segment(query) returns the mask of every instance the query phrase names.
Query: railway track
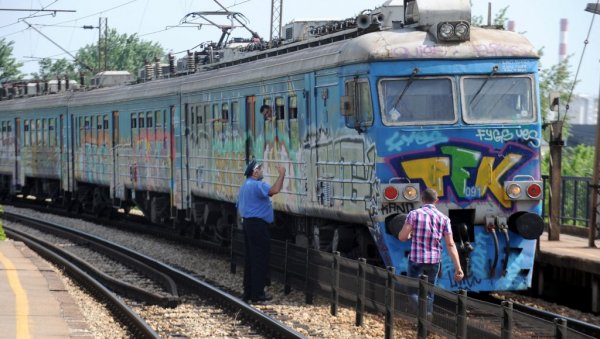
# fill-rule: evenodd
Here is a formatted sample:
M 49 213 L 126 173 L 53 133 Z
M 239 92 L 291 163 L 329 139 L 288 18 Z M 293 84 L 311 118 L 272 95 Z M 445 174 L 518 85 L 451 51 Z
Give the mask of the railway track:
M 513 305 L 513 313 L 516 314 L 514 321 L 514 328 L 517 333 L 528 334 L 536 333 L 540 334 L 538 329 L 542 327 L 549 328 L 553 321 L 558 318 L 566 320 L 566 327 L 569 331 L 570 337 L 579 337 L 583 338 L 600 337 L 600 329 L 594 325 L 558 314 L 550 312 L 543 311 L 515 302 Z M 470 308 L 468 315 L 471 319 L 468 328 L 470 334 L 475 333 L 485 334 L 494 336 L 500 335 L 497 329 L 500 328 L 498 319 L 501 319 L 502 315 L 498 306 L 502 300 L 498 299 L 493 299 L 484 295 L 468 295 L 475 300 L 476 307 Z M 449 322 L 450 316 L 456 311 L 445 309 L 443 304 L 439 304 L 437 312 L 434 310 L 434 316 L 431 320 L 434 325 L 443 330 L 445 329 L 449 331 L 453 328 L 454 324 Z M 189 271 L 183 266 L 179 266 L 181 271 L 186 274 L 193 276 L 194 273 Z M 226 260 L 226 251 L 218 251 L 222 259 Z M 235 290 L 222 286 L 221 289 L 227 290 L 232 294 L 236 294 Z M 218 281 L 207 276 L 202 279 Z M 444 314 L 450 314 L 444 321 Z M 178 239 L 178 234 L 173 238 Z M 230 264 L 226 262 L 222 266 Z M 438 302 L 436 298 L 436 306 Z M 547 332 L 546 335 L 551 336 Z M 149 232 L 154 234 L 154 231 Z
M 288 338 L 300 338 L 302 335 L 239 299 L 191 275 L 181 270 L 164 264 L 140 253 L 136 252 L 86 233 L 34 218 L 12 213 L 4 212 L 3 218 L 33 227 L 60 234 L 81 243 L 92 244 L 95 248 L 108 251 L 111 257 L 129 257 L 128 266 L 134 266 L 138 270 L 157 279 L 170 293 L 168 298 L 159 302 L 168 307 L 172 307 L 176 304 L 178 297 L 177 289 L 184 289 L 198 295 L 205 299 L 210 300 L 225 312 L 231 314 L 235 317 L 240 315 L 248 329 L 241 332 L 253 335 L 257 332 L 267 337 Z M 156 296 L 152 296 L 147 292 L 141 292 L 137 289 L 127 290 L 127 284 L 112 284 L 125 291 L 128 295 L 147 302 L 156 302 L 161 299 Z M 27 235 L 10 227 L 5 227 L 10 236 L 28 243 L 36 242 L 36 248 L 51 246 L 48 242 L 44 244 L 34 240 L 26 241 Z M 46 252 L 65 252 L 55 248 Z M 67 262 L 71 260 L 72 256 L 62 261 Z M 134 329 L 133 333 L 138 333 L 138 330 Z M 220 311 L 210 311 L 221 314 Z M 239 328 L 235 330 L 239 333 Z

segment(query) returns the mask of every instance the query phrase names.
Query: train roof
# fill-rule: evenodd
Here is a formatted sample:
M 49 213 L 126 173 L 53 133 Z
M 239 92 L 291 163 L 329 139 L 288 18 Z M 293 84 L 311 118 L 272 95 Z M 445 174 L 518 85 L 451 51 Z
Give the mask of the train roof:
M 356 27 L 328 34 L 308 40 L 295 42 L 264 50 L 245 50 L 241 47 L 232 51 L 234 58 L 206 65 L 204 69 L 188 75 L 154 80 L 134 85 L 95 89 L 87 91 L 62 93 L 4 101 L 0 102 L 0 111 L 6 110 L 15 111 L 31 109 L 71 106 L 79 106 L 128 101 L 134 98 L 139 99 L 152 98 L 180 93 L 184 94 L 247 83 L 263 81 L 284 76 L 290 76 L 342 66 L 362 63 L 407 60 L 467 60 L 509 58 L 538 58 L 538 53 L 528 40 L 517 33 L 495 29 L 487 29 L 475 27 L 470 28 L 469 40 L 456 42 L 440 42 L 430 28 L 423 29 L 417 25 L 408 25 L 399 28 L 380 30 L 367 30 Z M 457 18 L 461 18 L 466 15 L 459 11 Z

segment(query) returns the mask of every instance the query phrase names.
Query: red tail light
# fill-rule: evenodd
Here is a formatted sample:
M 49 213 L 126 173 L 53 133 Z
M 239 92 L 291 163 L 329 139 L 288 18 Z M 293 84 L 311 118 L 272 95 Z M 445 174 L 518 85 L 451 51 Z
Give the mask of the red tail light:
M 534 184 L 530 184 L 527 189 L 527 193 L 530 198 L 538 198 L 541 196 L 542 190 L 540 185 L 536 183 L 532 183 Z
M 399 195 L 399 193 L 395 186 L 389 186 L 384 189 L 384 197 L 389 201 L 393 201 L 397 199 Z

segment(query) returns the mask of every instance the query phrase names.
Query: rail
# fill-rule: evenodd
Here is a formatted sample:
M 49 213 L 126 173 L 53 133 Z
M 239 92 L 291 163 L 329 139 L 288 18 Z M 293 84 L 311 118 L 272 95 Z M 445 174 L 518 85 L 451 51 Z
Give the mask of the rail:
M 359 261 L 341 257 L 338 252 L 334 254 L 297 246 L 288 242 L 272 240 L 271 245 L 270 277 L 283 283 L 285 293 L 289 293 L 292 288 L 305 292 L 305 303 L 312 303 L 315 295 L 331 301 L 331 315 L 337 315 L 338 306 L 342 304 L 356 308 L 356 324 L 361 326 L 365 310 L 372 311 L 385 314 L 385 338 L 393 338 L 394 316 L 412 320 L 417 319 L 419 337 L 424 339 L 429 331 L 456 338 L 476 337 L 497 338 L 529 336 L 556 338 L 600 338 L 600 327 L 584 324 L 549 313 L 540 318 L 540 313 L 532 314 L 525 309 L 510 303 L 499 305 L 467 297 L 465 290 L 458 293 L 450 292 L 427 283 L 427 281 L 395 275 L 391 269 L 385 269 L 368 264 L 363 258 Z M 244 248 L 244 239 L 241 231 L 233 226 L 232 233 L 231 262 L 231 272 L 235 273 L 238 265 L 243 264 Z M 427 314 L 426 297 L 428 292 L 434 293 L 434 301 L 433 313 Z M 415 307 L 411 301 L 410 294 L 418 292 L 419 300 Z

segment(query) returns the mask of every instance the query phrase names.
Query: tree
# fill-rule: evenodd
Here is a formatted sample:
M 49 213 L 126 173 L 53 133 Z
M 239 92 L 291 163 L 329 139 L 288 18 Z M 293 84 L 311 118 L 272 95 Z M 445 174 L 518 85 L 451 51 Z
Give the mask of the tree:
M 154 58 L 162 58 L 165 53 L 161 46 L 155 42 L 143 41 L 136 35 L 119 34 L 114 28 L 108 31 L 107 44 L 107 51 L 106 64 L 107 70 L 125 70 L 135 75 L 139 69 L 143 67 L 145 61 L 154 61 Z M 79 50 L 76 55 L 76 63 L 81 71 L 85 71 L 88 65 L 97 72 L 104 69 L 104 65 L 98 65 L 98 44 L 91 45 L 87 45 Z M 104 48 L 104 42 L 100 47 Z
M 43 58 L 38 62 L 39 66 L 39 73 L 32 73 L 31 75 L 34 79 L 39 80 L 50 80 L 58 78 L 62 78 L 66 75 L 71 79 L 78 79 L 78 73 L 75 69 L 75 64 L 71 62 L 66 59 L 60 59 L 53 61 L 49 58 Z
M 14 57 L 12 57 L 13 47 L 14 41 L 7 42 L 4 38 L 0 38 L 0 83 L 6 81 L 19 79 L 21 77 L 20 68 L 24 64 L 18 63 Z
M 504 27 L 505 24 L 507 20 L 506 15 L 507 9 L 508 11 L 508 6 L 501 9 L 496 13 L 492 22 L 492 25 L 503 27 Z M 484 19 L 483 16 L 479 15 L 474 15 L 471 19 L 471 25 L 474 26 L 479 27 L 484 26 Z M 486 20 L 485 24 L 487 24 Z

